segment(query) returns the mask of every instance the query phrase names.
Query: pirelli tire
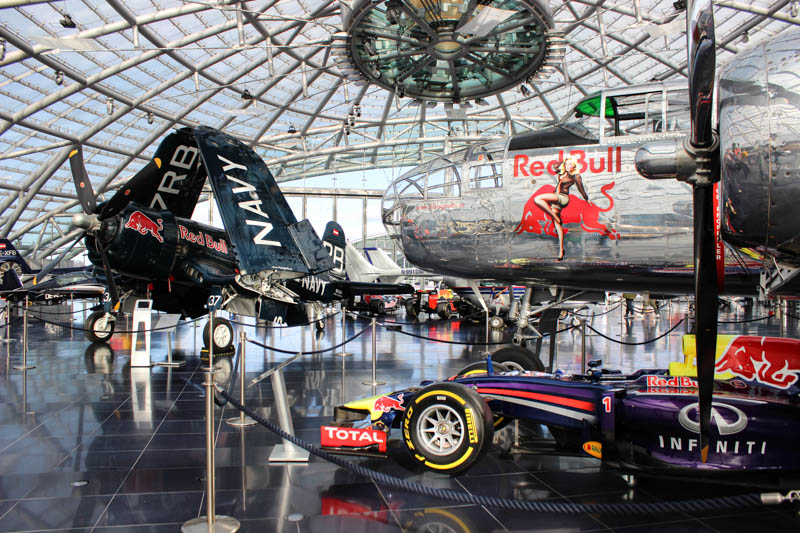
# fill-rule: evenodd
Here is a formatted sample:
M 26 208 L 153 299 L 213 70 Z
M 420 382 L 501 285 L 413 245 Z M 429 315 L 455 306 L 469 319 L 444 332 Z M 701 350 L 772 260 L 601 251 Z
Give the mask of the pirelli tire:
M 402 424 L 404 442 L 414 462 L 431 471 L 452 476 L 457 475 L 467 470 L 485 454 L 492 441 L 493 433 L 493 423 L 491 411 L 484 399 L 474 390 L 457 383 L 437 383 L 424 388 L 418 392 L 406 409 Z
M 452 305 L 448 302 L 438 304 L 437 308 L 437 312 L 440 318 L 444 320 L 451 319 L 452 314 L 450 306 Z
M 492 354 L 492 361 L 496 363 L 502 364 L 510 370 L 531 371 L 544 371 L 544 366 L 540 359 L 535 354 L 529 350 L 520 346 L 510 346 L 498 350 Z
M 372 298 L 369 303 L 369 311 L 376 315 L 381 315 L 385 313 L 385 303 L 382 299 L 378 298 Z
M 405 303 L 406 316 L 411 319 L 417 319 L 419 315 L 419 311 L 415 302 L 410 300 Z
M 224 318 L 218 317 L 213 318 L 214 332 L 213 338 L 214 342 L 214 353 L 223 353 L 231 351 L 234 340 L 234 329 L 230 321 Z M 210 347 L 210 326 L 208 321 L 203 328 L 203 341 L 206 348 Z
M 115 320 L 110 319 L 104 323 L 106 325 L 101 325 L 101 318 L 105 315 L 105 311 L 94 311 L 86 319 L 84 327 L 87 339 L 93 343 L 106 343 L 113 337 Z

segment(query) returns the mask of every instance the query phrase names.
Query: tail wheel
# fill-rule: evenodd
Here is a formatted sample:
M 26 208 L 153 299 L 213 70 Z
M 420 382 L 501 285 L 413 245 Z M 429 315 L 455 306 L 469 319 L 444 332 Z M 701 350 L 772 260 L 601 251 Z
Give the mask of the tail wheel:
M 315 325 L 317 331 L 324 331 L 325 327 L 325 323 L 323 319 L 322 320 L 321 318 L 316 320 Z
M 489 318 L 489 328 L 497 330 L 502 329 L 505 325 L 505 321 L 499 316 L 493 316 Z
M 101 320 L 106 313 L 103 311 L 95 311 L 88 316 L 85 323 L 86 336 L 89 341 L 95 343 L 105 343 L 113 337 L 114 327 L 114 320 Z
M 504 365 L 510 370 L 515 370 L 524 371 L 528 370 L 537 371 L 544 371 L 544 366 L 540 359 L 532 352 L 520 346 L 512 346 L 499 349 L 492 356 L 492 362 L 499 363 Z
M 437 383 L 424 388 L 417 394 L 406 409 L 403 421 L 403 439 L 413 459 L 429 470 L 450 475 L 456 475 L 467 470 L 484 455 L 492 440 L 493 422 L 490 409 L 481 396 L 475 391 L 457 383 Z
M 203 341 L 206 348 L 208 348 L 212 337 L 214 343 L 213 348 L 215 353 L 220 353 L 230 351 L 234 340 L 234 330 L 232 324 L 226 318 L 214 318 L 213 323 L 213 337 L 209 333 L 210 327 L 207 322 L 203 331 Z

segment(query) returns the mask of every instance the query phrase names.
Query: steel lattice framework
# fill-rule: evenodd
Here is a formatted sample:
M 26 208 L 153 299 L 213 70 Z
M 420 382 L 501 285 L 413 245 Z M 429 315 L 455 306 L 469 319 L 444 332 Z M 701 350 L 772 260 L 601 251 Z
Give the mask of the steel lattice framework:
M 337 66 L 331 55 L 332 34 L 342 31 L 339 0 L 301 0 L 162 2 L 151 0 L 70 0 L 50 3 L 33 0 L 0 0 L 0 190 L 0 236 L 16 240 L 31 258 L 45 257 L 70 239 L 69 214 L 78 209 L 66 158 L 72 144 L 82 143 L 88 170 L 98 193 L 115 187 L 145 165 L 160 138 L 173 127 L 207 124 L 237 136 L 258 150 L 280 182 L 363 169 L 406 167 L 475 142 L 496 138 L 553 123 L 584 95 L 604 87 L 686 77 L 685 12 L 672 0 L 551 0 L 554 27 L 566 40 L 566 54 L 548 78 L 534 78 L 525 85 L 484 99 L 453 104 L 421 103 L 373 85 L 356 86 Z M 741 48 L 757 44 L 800 22 L 798 0 L 715 1 L 719 63 L 724 63 Z

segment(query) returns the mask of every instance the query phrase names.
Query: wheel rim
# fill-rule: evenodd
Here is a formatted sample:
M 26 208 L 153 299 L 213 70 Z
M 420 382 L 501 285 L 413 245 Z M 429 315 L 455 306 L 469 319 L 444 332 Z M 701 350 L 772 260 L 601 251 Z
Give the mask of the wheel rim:
M 223 324 L 214 327 L 213 339 L 216 346 L 224 347 L 228 345 L 231 340 L 232 336 L 230 331 L 228 327 Z
M 438 404 L 427 408 L 421 413 L 418 425 L 418 433 L 421 439 L 420 446 L 426 453 L 436 456 L 444 456 L 453 453 L 462 443 L 464 439 L 464 423 L 456 410 L 446 405 Z
M 507 361 L 502 363 L 507 368 L 512 371 L 518 371 L 523 372 L 527 370 L 523 365 L 517 362 L 513 361 Z
M 101 337 L 105 337 L 110 335 L 111 331 L 111 321 L 106 319 L 105 323 L 105 327 L 101 327 L 102 318 L 98 318 L 100 319 L 96 320 L 93 326 L 93 330 L 96 336 Z

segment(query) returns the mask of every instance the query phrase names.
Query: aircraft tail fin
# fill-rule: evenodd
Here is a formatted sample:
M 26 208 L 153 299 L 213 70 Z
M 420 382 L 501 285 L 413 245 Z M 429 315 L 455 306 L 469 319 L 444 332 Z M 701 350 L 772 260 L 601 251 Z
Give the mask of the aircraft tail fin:
M 129 200 L 157 209 L 168 210 L 178 217 L 191 218 L 206 179 L 206 171 L 201 162 L 193 132 L 190 128 L 182 128 L 171 133 L 161 141 L 153 157 L 154 164 L 148 164 L 138 172 L 151 174 L 144 182 L 150 184 L 140 190 L 131 190 L 134 197 Z M 137 174 L 133 181 L 140 178 Z
M 401 267 L 382 249 L 377 247 L 364 248 L 364 252 L 369 262 L 381 270 L 401 271 Z
M 233 243 L 240 273 L 244 275 L 251 275 L 263 271 L 272 271 L 277 278 L 291 278 L 309 274 L 316 274 L 330 270 L 334 267 L 332 259 L 308 220 L 298 222 L 267 166 L 253 150 L 234 137 L 209 127 L 197 127 L 193 132 L 226 229 Z
M 326 226 L 322 239 L 324 245 L 332 259 L 334 267 L 330 272 L 335 278 L 344 279 L 346 271 L 346 256 L 345 251 L 347 244 L 343 228 L 336 221 L 330 221 Z
M 399 267 L 395 268 L 381 268 L 374 264 L 371 264 L 353 245 L 348 244 L 346 249 L 347 267 L 347 275 L 350 280 L 361 282 L 373 282 L 377 280 L 387 284 L 396 284 L 403 278 L 401 269 Z
M 9 239 L 0 239 L 0 261 L 4 262 L 15 263 L 21 268 L 20 272 L 23 274 L 33 274 L 32 270 Z

